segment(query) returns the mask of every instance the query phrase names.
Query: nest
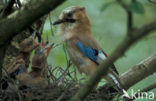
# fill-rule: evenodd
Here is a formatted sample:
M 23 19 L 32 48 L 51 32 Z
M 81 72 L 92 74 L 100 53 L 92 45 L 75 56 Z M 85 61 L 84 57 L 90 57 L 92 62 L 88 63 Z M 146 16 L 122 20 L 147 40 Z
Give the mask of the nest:
M 49 71 L 49 78 L 48 78 L 50 82 L 48 87 L 43 89 L 39 87 L 30 87 L 22 86 L 19 84 L 15 82 L 14 82 L 8 78 L 7 81 L 7 83 L 8 81 L 10 86 L 5 90 L 0 89 L 0 101 L 69 101 L 72 96 L 78 91 L 82 84 L 81 85 L 81 80 L 85 80 L 83 78 L 79 79 L 78 78 L 76 74 L 76 69 L 72 70 L 68 68 L 71 67 L 71 63 L 68 63 L 67 67 L 64 69 L 61 67 L 57 67 L 53 68 L 50 66 L 48 67 Z M 108 84 L 105 84 L 105 85 L 97 89 L 99 90 L 95 91 L 92 91 L 87 97 L 84 101 L 110 101 L 115 98 L 119 100 L 119 94 L 113 87 Z M 28 93 L 29 91 L 29 95 Z

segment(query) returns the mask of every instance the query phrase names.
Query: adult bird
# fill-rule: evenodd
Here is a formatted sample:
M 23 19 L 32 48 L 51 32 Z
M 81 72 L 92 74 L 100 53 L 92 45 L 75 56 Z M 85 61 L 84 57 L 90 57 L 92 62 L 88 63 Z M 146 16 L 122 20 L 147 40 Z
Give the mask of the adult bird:
M 86 14 L 85 9 L 84 7 L 72 6 L 73 7 L 69 7 L 63 10 L 59 17 L 59 18 L 56 22 L 52 23 L 55 25 L 60 24 L 58 31 L 59 35 L 61 36 L 63 40 L 66 44 L 66 47 L 70 58 L 73 63 L 81 73 L 85 73 L 85 74 L 89 75 L 93 74 L 96 70 L 99 64 L 101 64 L 107 57 L 106 53 L 104 52 L 102 48 L 92 35 L 91 32 L 91 28 L 90 21 L 87 15 Z M 117 77 L 118 73 L 114 65 L 112 65 L 108 73 L 105 77 L 106 80 L 115 87 L 118 91 L 123 92 L 124 89 L 123 88 L 120 83 L 120 82 Z

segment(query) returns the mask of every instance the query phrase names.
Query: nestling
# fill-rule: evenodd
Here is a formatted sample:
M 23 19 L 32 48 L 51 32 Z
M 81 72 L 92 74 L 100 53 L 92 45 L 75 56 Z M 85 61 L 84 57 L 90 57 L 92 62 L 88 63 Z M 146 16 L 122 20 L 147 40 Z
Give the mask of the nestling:
M 31 53 L 33 50 L 34 49 L 38 47 L 38 43 L 35 41 L 34 36 L 34 35 L 31 36 L 22 41 L 19 46 L 19 51 L 18 55 L 10 64 L 5 67 L 5 68 L 9 75 L 10 74 L 12 76 L 16 76 L 16 75 L 21 73 L 22 71 L 25 72 L 26 72 L 30 62 L 30 57 Z
M 23 95 L 22 97 L 22 101 L 31 101 L 31 96 L 30 98 L 31 90 L 29 92 L 29 88 L 32 88 L 43 89 L 47 87 L 48 87 L 48 81 L 47 77 L 48 73 L 47 64 L 47 58 L 51 49 L 52 49 L 53 43 L 49 46 L 47 48 L 43 42 L 42 42 L 39 47 L 37 47 L 36 51 L 32 59 L 32 63 L 31 70 L 29 73 L 25 72 L 21 73 L 22 74 L 17 75 L 17 80 L 18 80 L 20 85 L 19 89 L 23 91 L 27 91 L 23 94 L 25 94 L 25 98 Z
M 43 74 L 45 71 L 47 67 L 47 58 L 51 49 L 52 49 L 53 44 L 51 44 L 51 45 L 47 47 L 41 46 L 36 49 L 36 52 L 32 59 L 32 61 L 31 72 L 29 73 L 23 73 L 17 76 L 17 78 L 22 86 L 23 85 L 30 87 L 46 88 L 48 85 L 48 81 L 46 76 L 49 74 L 47 74 L 43 75 Z
M 9 75 L 11 78 L 15 80 L 17 76 L 18 75 L 24 72 L 27 72 L 27 69 L 29 65 L 30 61 L 30 54 L 32 53 L 33 49 L 35 49 L 38 45 L 34 38 L 34 34 L 32 35 L 21 42 L 19 46 L 19 52 L 17 57 L 13 60 L 12 60 L 10 64 L 9 64 L 5 67 L 6 71 Z M 7 81 L 5 80 L 6 78 L 6 74 L 3 70 L 3 82 L 4 84 L 2 88 L 6 89 L 8 85 Z
M 91 32 L 91 28 L 90 21 L 85 11 L 85 8 L 83 7 L 74 6 L 64 9 L 59 17 L 58 21 L 54 22 L 54 26 L 55 25 L 59 24 L 58 32 L 62 39 L 66 44 L 66 47 L 70 58 L 75 66 L 76 66 L 80 73 L 84 73 L 88 75 L 89 75 L 93 74 L 96 70 L 99 64 L 101 64 L 107 57 L 106 53 L 104 52 L 102 48 L 92 35 Z M 112 65 L 106 77 L 105 75 L 105 79 L 111 84 L 119 91 L 121 92 L 123 91 L 123 87 L 120 84 L 120 82 L 117 77 L 118 73 L 114 65 Z

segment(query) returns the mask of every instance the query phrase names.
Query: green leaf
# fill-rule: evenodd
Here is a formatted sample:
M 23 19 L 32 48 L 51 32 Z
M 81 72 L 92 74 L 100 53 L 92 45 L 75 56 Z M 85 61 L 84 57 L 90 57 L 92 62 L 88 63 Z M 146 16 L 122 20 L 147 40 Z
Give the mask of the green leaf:
M 107 2 L 103 4 L 101 8 L 101 11 L 103 11 L 107 9 L 113 2 Z
M 136 1 L 134 2 L 130 5 L 130 6 L 129 10 L 134 13 L 140 14 L 144 14 L 145 11 L 144 7 L 140 2 Z

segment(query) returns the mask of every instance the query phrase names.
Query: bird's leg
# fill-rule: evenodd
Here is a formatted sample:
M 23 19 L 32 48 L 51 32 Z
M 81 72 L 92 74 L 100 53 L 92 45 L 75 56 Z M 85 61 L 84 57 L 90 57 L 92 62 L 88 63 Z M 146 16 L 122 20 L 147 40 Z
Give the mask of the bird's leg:
M 105 78 L 117 91 L 122 95 L 126 97 L 125 95 L 129 95 L 128 94 L 123 86 L 120 81 L 117 74 L 116 74 L 112 71 L 113 72 L 109 72 L 105 77 Z

